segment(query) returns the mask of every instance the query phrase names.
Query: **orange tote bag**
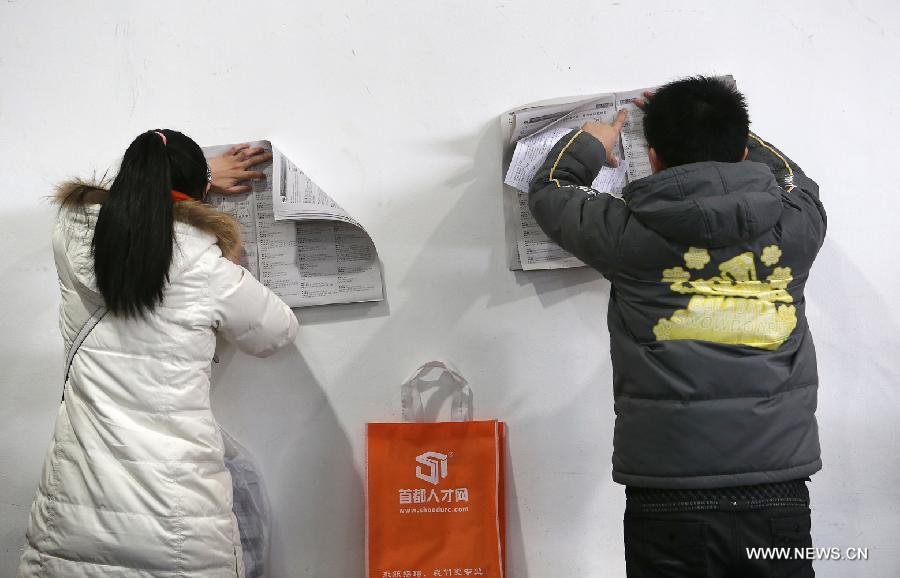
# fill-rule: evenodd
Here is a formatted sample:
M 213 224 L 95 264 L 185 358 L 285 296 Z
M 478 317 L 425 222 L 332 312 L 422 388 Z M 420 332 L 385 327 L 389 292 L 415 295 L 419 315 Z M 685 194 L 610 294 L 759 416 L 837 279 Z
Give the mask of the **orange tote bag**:
M 421 366 L 402 387 L 403 423 L 368 423 L 367 428 L 367 578 L 480 577 L 503 578 L 505 574 L 505 424 L 496 420 L 472 421 L 471 391 L 465 379 L 443 362 L 434 361 Z M 421 391 L 433 388 L 452 395 L 452 422 L 424 423 Z

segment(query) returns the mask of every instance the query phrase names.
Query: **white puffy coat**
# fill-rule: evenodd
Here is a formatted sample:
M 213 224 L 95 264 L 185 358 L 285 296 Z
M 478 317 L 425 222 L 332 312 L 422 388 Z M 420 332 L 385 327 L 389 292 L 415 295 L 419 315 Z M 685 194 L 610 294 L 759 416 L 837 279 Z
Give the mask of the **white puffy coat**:
M 238 236 L 235 222 L 211 208 L 194 202 L 176 203 L 174 256 L 163 302 L 145 319 L 121 318 L 108 313 L 87 337 L 74 359 L 33 505 L 18 576 L 66 578 L 101 577 L 155 578 L 244 576 L 238 528 L 232 510 L 231 478 L 224 465 L 222 437 L 210 408 L 210 367 L 218 332 L 252 355 L 264 356 L 293 341 L 299 325 L 290 308 L 242 268 L 224 258 L 222 249 L 231 252 Z M 61 292 L 60 328 L 67 348 L 100 299 L 96 289 L 90 245 L 96 219 L 105 191 L 93 188 L 81 202 L 76 201 L 77 185 L 59 191 L 65 201 L 53 232 L 53 245 Z

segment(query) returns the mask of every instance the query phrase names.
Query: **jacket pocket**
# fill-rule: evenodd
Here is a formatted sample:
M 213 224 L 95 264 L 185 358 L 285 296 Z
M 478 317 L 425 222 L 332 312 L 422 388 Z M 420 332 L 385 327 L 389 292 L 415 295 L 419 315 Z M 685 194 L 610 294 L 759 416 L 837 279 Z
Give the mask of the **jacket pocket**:
M 706 543 L 707 535 L 707 525 L 700 521 L 658 519 L 636 515 L 626 514 L 624 522 L 625 550 L 627 572 L 628 578 L 706 578 L 708 574 Z
M 807 559 L 806 548 L 812 548 L 810 512 L 807 508 L 805 512 L 788 516 L 770 518 L 770 525 L 772 540 L 772 547 L 786 549 L 784 556 L 771 562 L 771 577 L 776 578 L 810 578 L 814 576 L 811 559 Z

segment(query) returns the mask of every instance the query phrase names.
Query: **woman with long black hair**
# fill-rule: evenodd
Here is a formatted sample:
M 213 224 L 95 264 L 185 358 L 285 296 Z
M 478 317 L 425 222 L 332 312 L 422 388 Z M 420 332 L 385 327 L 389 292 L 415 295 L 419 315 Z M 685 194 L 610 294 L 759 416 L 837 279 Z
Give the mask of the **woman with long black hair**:
M 241 249 L 237 223 L 203 202 L 214 178 L 230 180 L 222 188 L 232 193 L 247 189 L 239 178 L 259 175 L 248 171 L 253 163 L 267 159 L 258 151 L 238 147 L 212 163 L 226 174 L 212 174 L 198 144 L 174 130 L 154 130 L 138 136 L 126 151 L 110 189 L 75 182 L 61 186 L 57 196 L 60 208 L 52 239 L 61 292 L 60 327 L 69 352 L 63 398 L 32 510 L 18 577 L 243 577 L 240 537 L 232 509 L 231 479 L 224 465 L 222 438 L 209 406 L 209 374 L 218 333 L 252 355 L 264 356 L 293 341 L 298 329 L 298 319 L 284 303 L 235 262 Z

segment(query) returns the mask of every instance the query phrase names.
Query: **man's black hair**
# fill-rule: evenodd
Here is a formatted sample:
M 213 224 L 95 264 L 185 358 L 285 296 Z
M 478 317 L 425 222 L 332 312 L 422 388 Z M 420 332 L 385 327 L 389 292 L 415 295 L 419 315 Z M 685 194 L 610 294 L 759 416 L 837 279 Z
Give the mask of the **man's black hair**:
M 709 77 L 695 76 L 674 81 L 660 88 L 649 100 L 645 108 L 644 131 L 648 143 L 656 152 L 658 158 L 667 168 L 689 163 L 705 161 L 736 162 L 742 160 L 749 132 L 749 117 L 744 97 L 741 93 L 721 80 Z

